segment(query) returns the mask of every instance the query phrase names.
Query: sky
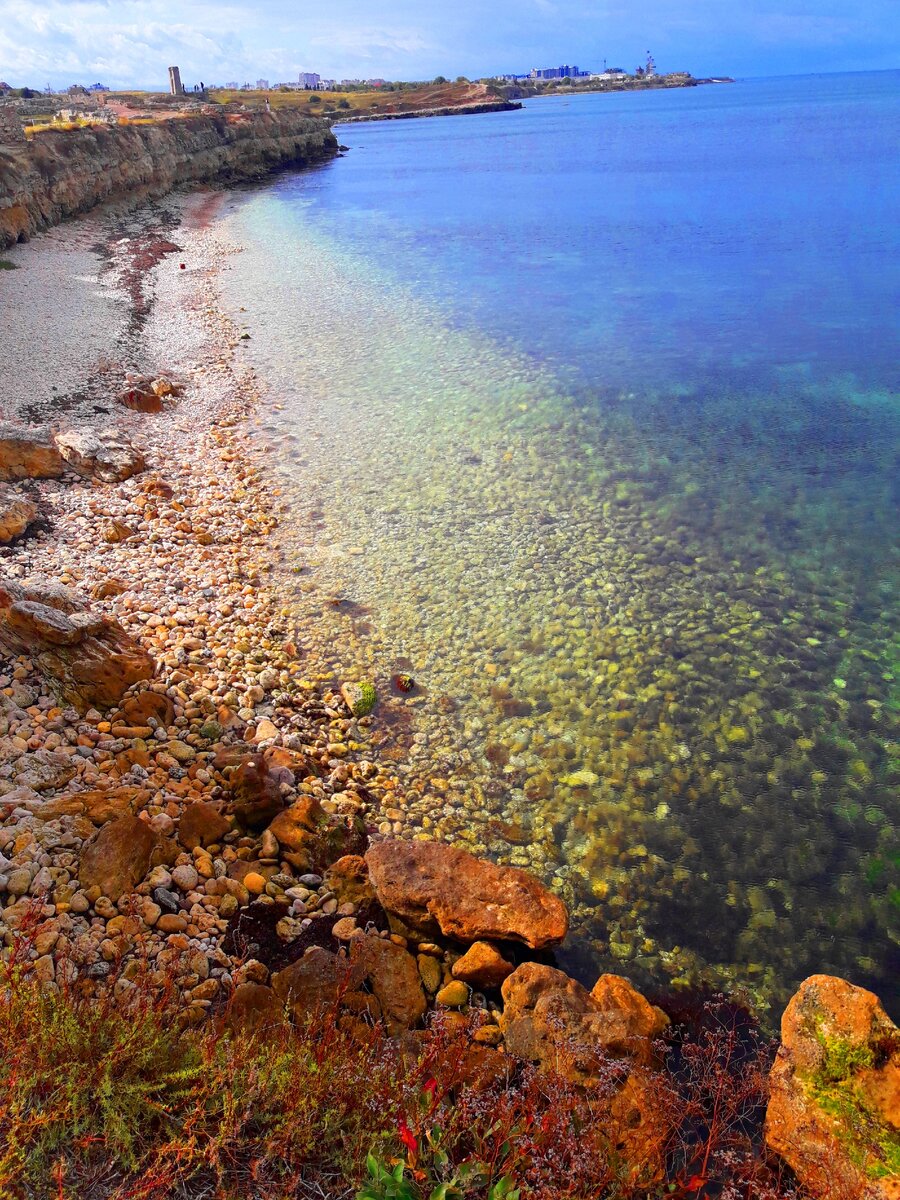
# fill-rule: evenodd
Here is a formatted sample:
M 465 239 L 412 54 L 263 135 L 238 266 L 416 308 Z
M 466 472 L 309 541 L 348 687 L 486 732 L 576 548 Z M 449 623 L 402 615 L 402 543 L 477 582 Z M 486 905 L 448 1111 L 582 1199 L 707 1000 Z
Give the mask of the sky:
M 631 70 L 652 50 L 660 70 L 688 70 L 697 75 L 751 76 L 900 67 L 900 30 L 896 0 L 345 0 L 329 5 L 316 0 L 271 0 L 253 3 L 236 0 L 0 0 L 0 77 L 14 86 L 103 82 L 113 87 L 164 87 L 169 65 L 179 64 L 185 84 L 267 79 L 271 84 L 296 79 L 300 71 L 315 71 L 328 78 L 430 79 L 437 75 L 474 77 L 565 64 L 600 70 L 605 62 Z

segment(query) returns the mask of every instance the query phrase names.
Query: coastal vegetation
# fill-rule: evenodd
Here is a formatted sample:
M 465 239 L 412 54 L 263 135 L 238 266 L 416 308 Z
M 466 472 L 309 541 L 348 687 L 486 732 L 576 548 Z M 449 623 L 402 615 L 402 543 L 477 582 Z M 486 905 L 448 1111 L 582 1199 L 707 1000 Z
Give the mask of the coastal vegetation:
M 392 1041 L 375 1025 L 348 1025 L 332 1007 L 314 1011 L 299 1025 L 276 1022 L 257 1030 L 233 1029 L 228 1004 L 200 1028 L 187 1028 L 178 1004 L 175 968 L 162 986 L 150 987 L 150 970 L 119 963 L 100 994 L 88 999 L 76 985 L 48 989 L 28 964 L 27 931 L 0 967 L 0 1192 L 9 1196 L 136 1197 L 214 1196 L 280 1200 L 286 1196 L 370 1200 L 647 1200 L 648 1196 L 693 1200 L 724 1184 L 758 1200 L 785 1200 L 800 1195 L 776 1162 L 766 1160 L 759 1141 L 770 1049 L 723 1001 L 696 1011 L 693 1030 L 681 1027 L 664 1044 L 667 1067 L 652 1074 L 652 1086 L 671 1113 L 666 1178 L 653 1181 L 619 1154 L 610 1139 L 608 1106 L 614 1091 L 618 1063 L 598 1060 L 607 1082 L 591 1094 L 556 1075 L 511 1062 L 503 1071 L 473 1060 L 467 1028 L 437 1015 L 414 1039 Z

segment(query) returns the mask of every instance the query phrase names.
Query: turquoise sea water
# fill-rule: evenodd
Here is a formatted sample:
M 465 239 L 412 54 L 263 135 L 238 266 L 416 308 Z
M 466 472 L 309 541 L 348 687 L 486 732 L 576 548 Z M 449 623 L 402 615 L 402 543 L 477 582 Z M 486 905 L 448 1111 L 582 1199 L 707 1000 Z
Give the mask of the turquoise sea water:
M 295 571 L 283 585 L 313 674 L 376 678 L 383 699 L 376 739 L 404 785 L 384 828 L 424 831 L 536 870 L 568 898 L 576 918 L 568 965 L 586 974 L 610 966 L 662 990 L 697 982 L 743 988 L 761 1007 L 777 1003 L 812 970 L 833 970 L 875 987 L 896 1008 L 900 992 L 900 879 L 897 645 L 898 356 L 900 72 L 758 81 L 669 92 L 545 98 L 509 114 L 344 126 L 348 156 L 242 196 L 229 220 L 245 252 L 230 262 L 227 285 L 252 339 L 246 352 L 271 383 L 271 406 L 259 421 L 289 506 L 283 546 Z M 417 679 L 414 695 L 392 694 L 390 677 L 401 669 Z

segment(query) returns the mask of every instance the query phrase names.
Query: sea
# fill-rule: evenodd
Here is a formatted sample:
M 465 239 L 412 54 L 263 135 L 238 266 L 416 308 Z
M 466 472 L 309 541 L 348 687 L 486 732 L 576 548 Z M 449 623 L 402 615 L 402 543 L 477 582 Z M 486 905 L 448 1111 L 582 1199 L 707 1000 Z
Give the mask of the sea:
M 900 71 L 749 80 L 684 89 L 530 98 L 520 111 L 339 126 L 343 157 L 236 194 L 226 219 L 241 252 L 222 265 L 227 300 L 244 333 L 240 352 L 268 386 L 256 427 L 281 496 L 280 575 L 285 616 L 311 681 L 373 680 L 379 696 L 368 750 L 398 783 L 378 820 L 381 833 L 438 838 L 536 872 L 570 904 L 573 930 L 557 960 L 589 985 L 601 970 L 624 974 L 657 996 L 725 989 L 772 1017 L 804 976 L 829 971 L 871 988 L 900 1016 L 900 661 L 898 627 L 900 184 Z

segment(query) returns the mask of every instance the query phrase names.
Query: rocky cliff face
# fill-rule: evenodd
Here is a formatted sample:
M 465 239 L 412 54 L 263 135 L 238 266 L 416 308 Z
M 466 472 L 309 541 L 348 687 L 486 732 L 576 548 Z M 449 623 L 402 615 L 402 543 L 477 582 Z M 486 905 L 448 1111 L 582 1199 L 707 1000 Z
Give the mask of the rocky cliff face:
M 280 167 L 314 162 L 336 153 L 338 143 L 327 122 L 283 111 L 254 115 L 219 114 L 167 120 L 144 125 L 125 125 L 42 132 L 25 144 L 0 146 L 0 249 L 26 239 L 36 231 L 108 201 L 136 202 L 164 194 L 179 184 L 252 177 Z

